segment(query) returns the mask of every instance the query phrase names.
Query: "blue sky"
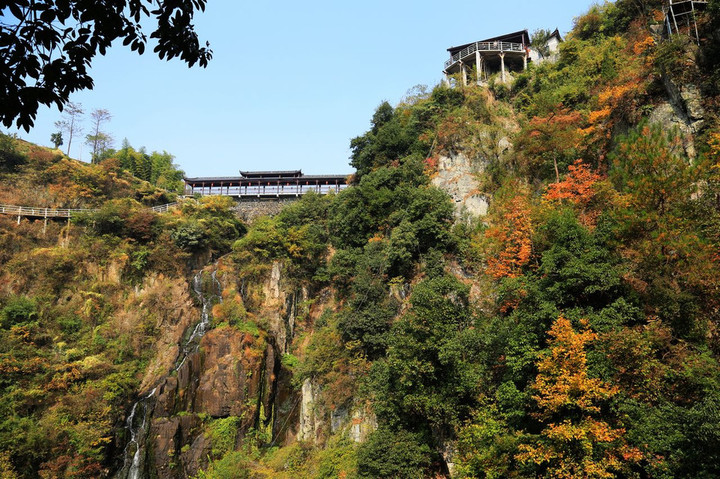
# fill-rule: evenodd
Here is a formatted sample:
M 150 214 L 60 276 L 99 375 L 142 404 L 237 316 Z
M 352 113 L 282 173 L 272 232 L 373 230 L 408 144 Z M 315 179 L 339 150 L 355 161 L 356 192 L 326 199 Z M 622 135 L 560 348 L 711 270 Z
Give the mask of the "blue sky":
M 190 69 L 178 60 L 168 62 L 157 59 L 150 49 L 140 57 L 118 43 L 105 56 L 94 59 L 92 73 L 96 88 L 74 94 L 71 99 L 82 104 L 87 113 L 101 107 L 114 114 L 106 129 L 115 139 L 116 148 L 126 137 L 132 146 L 173 153 L 176 163 L 190 176 L 232 176 L 243 170 L 302 169 L 306 174 L 349 173 L 349 140 L 367 131 L 373 111 L 384 99 L 396 105 L 415 84 L 433 86 L 440 81 L 448 47 L 526 28 L 531 32 L 538 28 L 558 29 L 564 34 L 571 28 L 573 18 L 586 11 L 593 2 L 588 0 L 530 1 L 467 1 L 385 0 L 288 2 L 209 0 L 206 12 L 197 14 L 195 23 L 201 39 L 209 41 L 215 55 L 207 69 L 196 67 Z M 31 133 L 18 132 L 20 137 L 46 146 L 60 114 L 56 109 L 42 108 Z M 89 162 L 90 149 L 74 139 L 71 156 Z

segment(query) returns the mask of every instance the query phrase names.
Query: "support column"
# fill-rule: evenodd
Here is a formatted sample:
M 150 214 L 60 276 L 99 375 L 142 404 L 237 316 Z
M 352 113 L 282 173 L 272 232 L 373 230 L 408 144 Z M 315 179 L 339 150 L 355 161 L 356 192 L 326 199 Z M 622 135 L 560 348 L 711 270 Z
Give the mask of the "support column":
M 506 79 L 505 67 L 504 58 L 505 54 L 504 53 L 500 53 L 501 67 L 501 79 L 502 83 L 505 83 Z
M 527 62 L 528 56 L 527 51 L 526 51 L 523 56 L 523 69 L 526 70 L 527 70 Z
M 695 29 L 696 37 L 697 44 L 700 45 L 699 37 L 699 33 L 697 25 L 697 19 L 695 15 L 694 2 L 695 1 L 691 1 L 692 17 Z
M 476 66 L 477 76 L 476 80 L 476 84 L 479 85 L 481 84 L 482 70 L 482 58 L 478 49 L 475 52 Z
M 459 63 L 462 75 L 462 80 L 463 86 L 467 86 L 467 72 L 465 66 L 465 65 L 462 61 Z
M 444 75 L 443 82 L 446 87 L 450 87 L 450 77 L 447 71 L 445 69 L 443 72 Z
M 675 29 L 676 33 L 679 33 L 679 29 L 677 23 L 676 17 L 671 3 L 669 9 L 669 11 L 672 16 L 674 25 L 675 25 Z
M 69 244 L 69 237 L 71 225 L 71 219 L 68 212 L 67 225 L 65 229 L 65 237 L 62 246 L 63 248 L 67 248 Z

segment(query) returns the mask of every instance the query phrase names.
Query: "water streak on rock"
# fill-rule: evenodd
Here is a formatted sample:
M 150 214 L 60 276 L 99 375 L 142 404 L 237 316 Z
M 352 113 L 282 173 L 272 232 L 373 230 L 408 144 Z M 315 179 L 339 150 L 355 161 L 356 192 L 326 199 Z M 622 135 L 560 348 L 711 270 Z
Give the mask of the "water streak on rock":
M 149 427 L 149 421 L 155 405 L 155 394 L 157 390 L 157 385 L 152 391 L 135 402 L 126 421 L 126 428 L 129 432 L 130 438 L 125 448 L 124 453 L 125 460 L 122 468 L 116 475 L 116 479 L 142 479 L 144 475 L 144 469 L 145 444 Z M 202 304 L 200 321 L 196 324 L 191 334 L 184 343 L 172 372 L 177 372 L 183 365 L 189 356 L 197 351 L 201 339 L 210 328 L 211 320 L 211 307 L 217 302 L 222 302 L 221 292 L 222 288 L 216 276 L 217 272 L 214 268 L 211 275 L 213 290 L 204 292 L 202 286 L 202 270 L 193 277 L 192 286 L 194 291 Z M 141 410 L 142 421 L 138 419 L 138 414 Z

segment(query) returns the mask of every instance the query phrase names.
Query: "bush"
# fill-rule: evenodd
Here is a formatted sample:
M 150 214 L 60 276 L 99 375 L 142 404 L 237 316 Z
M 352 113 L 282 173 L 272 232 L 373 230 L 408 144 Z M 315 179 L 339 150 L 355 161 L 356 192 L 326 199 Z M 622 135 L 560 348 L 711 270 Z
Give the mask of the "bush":
M 241 451 L 235 451 L 225 455 L 222 459 L 211 462 L 207 469 L 198 473 L 197 479 L 248 479 L 251 477 L 250 472 L 251 461 Z
M 0 171 L 5 172 L 12 172 L 16 170 L 18 166 L 21 166 L 27 162 L 27 158 L 19 153 L 16 146 L 16 136 L 13 136 L 0 133 Z
M 230 452 L 234 450 L 236 442 L 238 431 L 240 424 L 240 418 L 235 416 L 229 416 L 229 417 L 217 419 L 209 424 L 206 435 L 209 437 L 212 447 L 212 453 L 213 457 L 222 457 Z
M 9 299 L 5 306 L 0 312 L 0 323 L 4 329 L 12 326 L 26 324 L 38 319 L 38 305 L 36 300 L 25 296 L 16 296 Z
M 381 427 L 370 435 L 367 441 L 358 448 L 357 456 L 358 460 L 358 474 L 360 478 L 377 479 L 390 478 L 399 479 L 403 478 L 414 479 L 429 477 L 429 470 L 435 455 L 430 447 L 419 434 L 415 434 L 404 430 L 392 430 L 385 427 Z

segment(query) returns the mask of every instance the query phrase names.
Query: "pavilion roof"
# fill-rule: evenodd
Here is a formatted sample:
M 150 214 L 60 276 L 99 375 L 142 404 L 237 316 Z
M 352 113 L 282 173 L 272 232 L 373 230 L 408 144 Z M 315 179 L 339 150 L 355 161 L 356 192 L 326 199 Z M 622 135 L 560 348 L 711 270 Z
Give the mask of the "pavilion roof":
M 240 171 L 241 176 L 248 178 L 266 178 L 289 177 L 299 177 L 303 176 L 301 170 L 290 170 L 268 171 L 244 171 Z
M 525 45 L 529 45 L 529 34 L 527 29 L 519 31 L 485 39 L 457 46 L 451 47 L 447 49 L 450 53 L 451 56 L 469 46 L 476 43 L 496 42 L 494 41 L 502 42 L 519 43 Z

